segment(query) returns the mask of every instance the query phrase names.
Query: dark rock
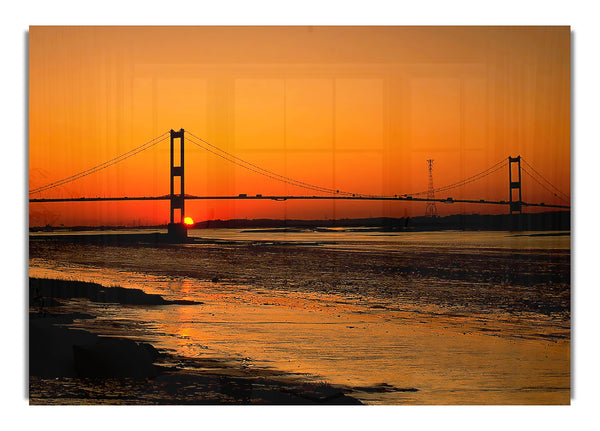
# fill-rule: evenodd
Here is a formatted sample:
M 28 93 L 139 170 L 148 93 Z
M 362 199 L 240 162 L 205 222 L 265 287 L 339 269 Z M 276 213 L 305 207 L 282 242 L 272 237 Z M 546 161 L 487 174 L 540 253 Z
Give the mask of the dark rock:
M 129 339 L 100 338 L 97 343 L 89 345 L 73 345 L 74 367 L 79 377 L 131 377 L 140 378 L 153 377 L 158 374 L 158 370 L 153 363 L 158 357 L 158 351 L 152 346 L 146 343 L 137 343 Z
M 29 278 L 30 290 L 30 305 L 38 305 L 42 303 L 50 304 L 51 302 L 56 303 L 55 298 L 87 298 L 94 302 L 105 303 L 115 303 L 129 305 L 159 305 L 182 304 L 198 304 L 197 302 L 191 301 L 169 301 L 156 294 L 148 294 L 139 289 L 116 287 L 105 287 L 96 283 L 69 280 L 47 279 Z

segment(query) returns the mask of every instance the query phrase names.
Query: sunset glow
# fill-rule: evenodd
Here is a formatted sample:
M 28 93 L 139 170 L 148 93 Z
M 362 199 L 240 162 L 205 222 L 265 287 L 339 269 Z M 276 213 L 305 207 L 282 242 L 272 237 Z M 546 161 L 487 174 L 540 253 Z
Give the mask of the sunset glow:
M 408 194 L 428 190 L 427 159 L 435 159 L 433 178 L 436 187 L 456 183 L 501 161 L 520 155 L 564 194 L 562 200 L 527 176 L 523 180 L 523 201 L 563 205 L 570 195 L 570 29 L 566 27 L 30 27 L 29 148 L 29 190 L 52 183 L 115 158 L 172 129 L 182 128 L 207 142 L 268 171 L 317 186 L 354 193 L 385 195 Z M 310 219 L 419 216 L 425 214 L 425 203 L 321 201 L 195 201 L 186 204 L 199 220 L 242 218 Z M 98 172 L 30 196 L 36 198 L 116 196 L 162 196 L 169 193 L 169 139 Z M 270 195 L 312 195 L 318 193 L 247 170 L 186 140 L 186 193 L 205 196 Z M 29 225 L 151 225 L 168 223 L 168 201 L 37 204 L 30 206 Z M 508 171 L 504 169 L 437 198 L 506 200 L 508 196 Z M 505 213 L 507 207 L 440 203 L 438 214 Z
M 185 217 L 184 220 L 184 224 L 188 226 L 190 226 L 194 224 L 194 222 L 192 218 L 190 217 Z

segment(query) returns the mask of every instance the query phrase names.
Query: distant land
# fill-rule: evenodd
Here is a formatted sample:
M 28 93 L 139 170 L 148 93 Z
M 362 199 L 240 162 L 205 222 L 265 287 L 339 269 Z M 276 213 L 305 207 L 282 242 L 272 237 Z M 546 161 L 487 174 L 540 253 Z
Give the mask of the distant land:
M 309 220 L 253 219 L 209 220 L 196 223 L 191 227 L 195 229 L 220 228 L 249 229 L 266 228 L 270 229 L 277 228 L 309 229 L 328 228 L 369 228 L 385 231 L 424 231 L 447 230 L 519 230 L 542 231 L 569 231 L 571 227 L 571 211 L 555 211 L 539 213 L 488 215 L 473 214 L 467 215 L 461 214 L 439 217 L 412 217 L 396 218 L 382 217 L 374 218 Z M 140 226 L 81 226 L 69 227 L 48 225 L 44 227 L 30 227 L 29 232 L 46 231 L 61 231 L 151 229 L 166 229 L 168 225 Z

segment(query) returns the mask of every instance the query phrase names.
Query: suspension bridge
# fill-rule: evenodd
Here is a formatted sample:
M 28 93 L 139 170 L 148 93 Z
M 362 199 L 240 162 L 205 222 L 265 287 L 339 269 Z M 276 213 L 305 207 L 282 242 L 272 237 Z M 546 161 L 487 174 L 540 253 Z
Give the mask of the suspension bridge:
M 537 207 L 570 209 L 570 199 L 568 195 L 557 188 L 524 159 L 520 156 L 507 158 L 476 174 L 457 182 L 436 189 L 407 194 L 389 196 L 355 193 L 319 186 L 288 177 L 266 169 L 238 157 L 183 129 L 177 131 L 171 130 L 143 144 L 100 164 L 57 181 L 29 190 L 29 203 L 88 202 L 119 201 L 151 201 L 166 200 L 170 201 L 170 218 L 169 231 L 181 232 L 185 213 L 185 201 L 190 200 L 271 200 L 276 201 L 299 200 L 329 200 L 426 202 L 507 205 L 511 214 L 521 214 L 524 207 Z M 153 147 L 170 138 L 170 193 L 162 196 L 116 197 L 40 198 L 31 197 L 37 194 L 56 188 L 100 171 L 123 161 Z M 229 196 L 198 196 L 185 193 L 185 145 L 186 141 L 206 151 L 231 163 L 270 179 L 322 194 L 320 195 L 253 195 L 241 194 Z M 502 200 L 437 198 L 433 197 L 435 193 L 440 194 L 480 180 L 502 169 L 508 168 L 508 199 Z M 523 173 L 565 204 L 551 204 L 526 202 L 522 201 L 522 177 Z

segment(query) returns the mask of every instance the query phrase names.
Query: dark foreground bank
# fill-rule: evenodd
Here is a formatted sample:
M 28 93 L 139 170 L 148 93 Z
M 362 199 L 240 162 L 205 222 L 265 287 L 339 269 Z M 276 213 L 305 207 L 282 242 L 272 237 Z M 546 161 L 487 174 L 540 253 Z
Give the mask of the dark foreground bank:
M 29 292 L 29 365 L 30 383 L 29 388 L 30 404 L 126 404 L 272 404 L 301 405 L 362 404 L 358 400 L 345 394 L 352 389 L 335 387 L 329 384 L 309 382 L 298 377 L 271 370 L 248 368 L 241 364 L 217 358 L 188 358 L 160 351 L 148 343 L 126 338 L 104 336 L 68 326 L 78 319 L 95 319 L 91 314 L 65 309 L 62 305 L 76 298 L 98 302 L 126 304 L 130 306 L 169 306 L 173 304 L 157 295 L 149 295 L 137 289 L 109 288 L 93 283 L 31 278 Z

